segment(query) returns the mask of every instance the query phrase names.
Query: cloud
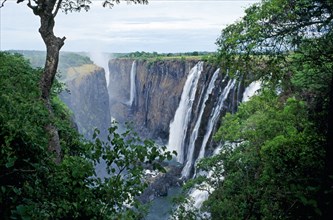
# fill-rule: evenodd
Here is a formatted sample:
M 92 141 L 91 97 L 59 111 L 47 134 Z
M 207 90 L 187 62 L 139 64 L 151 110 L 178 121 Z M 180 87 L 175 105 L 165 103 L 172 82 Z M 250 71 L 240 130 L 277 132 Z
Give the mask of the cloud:
M 89 12 L 62 14 L 58 14 L 56 22 L 55 34 L 61 37 L 65 35 L 67 39 L 65 43 L 64 50 L 78 51 L 88 51 L 98 47 L 107 52 L 149 51 L 166 52 L 189 51 L 212 51 L 216 50 L 215 41 L 219 35 L 222 28 L 240 18 L 243 14 L 244 7 L 256 1 L 247 1 L 199 0 L 150 0 L 149 5 L 128 5 L 125 3 L 118 5 L 111 9 L 101 7 L 101 1 L 95 1 Z M 11 49 L 44 49 L 44 46 L 37 30 L 39 25 L 38 17 L 34 16 L 30 10 L 23 4 L 18 5 L 13 2 L 7 2 L 6 6 L 1 9 L 1 40 L 0 45 L 2 50 Z

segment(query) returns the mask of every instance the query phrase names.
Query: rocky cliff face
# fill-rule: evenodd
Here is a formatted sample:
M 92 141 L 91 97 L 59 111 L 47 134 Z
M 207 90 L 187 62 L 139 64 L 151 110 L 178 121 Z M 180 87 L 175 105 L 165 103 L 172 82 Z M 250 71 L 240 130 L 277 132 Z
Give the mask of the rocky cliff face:
M 107 129 L 110 125 L 111 119 L 109 109 L 109 98 L 106 83 L 104 69 L 101 68 L 93 64 L 88 64 L 78 67 L 73 67 L 69 68 L 63 79 L 63 80 L 70 92 L 62 92 L 60 96 L 65 103 L 72 111 L 74 113 L 75 121 L 78 127 L 80 133 L 84 135 L 87 139 L 91 139 L 95 128 L 98 128 L 101 132 L 100 136 L 104 139 L 107 135 Z
M 214 65 L 196 60 L 161 60 L 157 61 L 124 59 L 114 59 L 109 61 L 109 85 L 106 89 L 106 82 L 103 69 L 92 64 L 88 64 L 75 68 L 70 68 L 64 79 L 71 94 L 62 93 L 61 97 L 74 113 L 76 122 L 80 132 L 84 134 L 86 138 L 91 139 L 94 128 L 98 127 L 101 131 L 102 138 L 106 137 L 106 133 L 111 121 L 111 116 L 120 123 L 133 122 L 135 131 L 143 138 L 152 138 L 160 144 L 171 146 L 170 150 L 176 149 L 178 153 L 177 160 L 183 164 L 181 175 L 186 179 L 194 174 L 194 165 L 201 158 L 211 154 L 216 146 L 212 138 L 221 121 L 222 116 L 227 112 L 235 112 L 244 92 L 244 79 L 240 77 L 233 79 L 228 76 L 225 71 L 217 69 Z M 194 91 L 192 96 L 186 97 L 188 105 L 184 108 L 190 119 L 176 130 L 185 131 L 176 137 L 170 135 L 170 125 L 175 119 L 175 114 L 181 103 L 186 86 L 190 91 Z M 195 83 L 186 85 L 188 80 L 193 70 L 197 71 Z M 172 146 L 169 141 L 179 137 L 181 141 L 181 146 Z
M 127 59 L 114 59 L 109 62 L 110 74 L 109 90 L 110 104 L 110 111 L 112 116 L 121 123 L 128 121 L 134 122 L 134 127 L 139 134 L 146 138 L 151 138 L 163 144 L 168 144 L 170 136 L 169 132 L 170 124 L 174 119 L 176 110 L 179 106 L 185 83 L 191 70 L 199 62 L 196 60 L 164 60 L 152 62 L 150 61 Z M 195 96 L 191 98 L 187 97 L 191 107 L 185 110 L 190 114 L 190 119 L 186 125 L 182 125 L 186 131 L 180 138 L 183 138 L 182 146 L 177 146 L 178 155 L 178 161 L 185 163 L 182 175 L 186 178 L 192 175 L 194 171 L 193 167 L 197 160 L 213 152 L 216 143 L 212 142 L 212 137 L 220 123 L 221 117 L 227 112 L 235 112 L 239 103 L 242 98 L 244 87 L 242 78 L 232 79 L 226 74 L 226 71 L 219 71 L 216 66 L 204 62 L 199 65 L 201 71 L 198 75 L 198 82 L 189 89 L 195 91 Z M 135 83 L 135 94 L 131 90 L 131 81 Z M 131 93 L 135 95 L 133 102 L 128 102 L 131 98 Z M 134 66 L 135 74 L 132 74 Z
M 64 92 L 59 96 L 71 110 L 73 113 L 73 119 L 78 128 L 79 132 L 84 135 L 87 139 L 91 139 L 95 127 L 101 130 L 101 137 L 105 138 L 107 133 L 107 129 L 110 125 L 109 98 L 103 69 L 93 64 L 89 57 L 81 53 L 61 52 L 58 69 L 61 73 L 60 77 L 60 81 L 66 84 L 71 93 Z M 20 53 L 28 59 L 34 67 L 43 67 L 46 55 L 45 51 L 12 51 Z
M 180 97 L 187 75 L 191 68 L 195 65 L 196 61 L 192 60 L 186 61 L 181 60 L 151 61 L 124 59 L 114 59 L 109 62 L 110 73 L 109 90 L 111 116 L 121 123 L 130 121 L 134 123 L 135 127 L 139 133 L 145 137 L 152 138 L 160 141 L 165 144 L 167 142 L 170 122 L 173 118 L 179 103 Z M 133 62 L 136 62 L 136 72 L 135 76 L 136 90 L 136 95 L 132 105 L 127 104 L 130 99 L 130 75 Z

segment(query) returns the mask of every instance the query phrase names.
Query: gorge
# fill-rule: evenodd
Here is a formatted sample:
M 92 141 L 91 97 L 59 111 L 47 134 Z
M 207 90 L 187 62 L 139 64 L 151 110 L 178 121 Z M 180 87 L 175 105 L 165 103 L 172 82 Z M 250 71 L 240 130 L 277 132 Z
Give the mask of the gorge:
M 194 175 L 194 165 L 199 159 L 212 153 L 216 145 L 212 139 L 215 130 L 219 124 L 223 114 L 236 111 L 238 103 L 242 101 L 245 81 L 242 77 L 230 78 L 227 73 L 222 71 L 212 64 L 194 59 L 182 60 L 166 60 L 154 61 L 126 59 L 113 59 L 108 62 L 110 73 L 108 87 L 111 116 L 120 123 L 133 122 L 135 129 L 141 136 L 155 140 L 159 144 L 167 146 L 170 151 L 176 150 L 177 154 L 176 161 L 184 165 L 182 173 L 184 180 Z
M 178 151 L 175 160 L 184 166 L 181 175 L 183 179 L 187 179 L 195 175 L 194 164 L 204 157 L 212 154 L 218 144 L 211 139 L 220 123 L 221 117 L 227 112 L 235 112 L 239 103 L 248 99 L 244 93 L 245 89 L 254 91 L 258 89 L 258 84 L 251 84 L 251 79 L 245 78 L 240 75 L 230 78 L 226 71 L 207 61 L 200 61 L 200 57 L 156 58 L 112 58 L 111 54 L 95 52 L 81 54 L 65 52 L 60 57 L 59 69 L 61 73 L 60 81 L 64 82 L 69 92 L 64 91 L 59 95 L 73 113 L 74 119 L 79 131 L 88 139 L 92 138 L 95 127 L 101 131 L 100 137 L 105 139 L 107 135 L 107 129 L 111 124 L 112 118 L 121 124 L 131 122 L 135 131 L 142 137 L 153 139 L 157 144 L 167 146 L 170 151 Z M 28 58 L 34 67 L 42 65 L 44 52 L 32 51 L 18 51 Z
M 0 171 L 0 219 L 143 219 L 147 220 L 192 219 L 331 219 L 333 208 L 332 129 L 333 101 L 333 2 L 313 0 L 291 1 L 267 0 L 235 4 L 230 1 L 220 9 L 214 0 L 212 9 L 201 1 L 157 1 L 144 8 L 112 10 L 110 20 L 97 8 L 94 1 L 70 0 L 19 0 L 14 2 L 0 0 L 1 11 L 11 22 L 3 26 L 4 39 L 0 53 Z M 12 6 L 27 1 L 28 11 L 35 19 L 40 17 L 40 25 L 21 16 L 26 14 Z M 68 15 L 61 17 L 58 13 L 81 12 L 90 10 L 95 15 L 90 19 L 87 12 L 77 20 Z M 103 0 L 102 5 L 112 7 L 122 1 L 114 0 Z M 37 33 L 36 24 L 43 41 L 37 42 L 32 32 Z M 149 0 L 127 0 L 134 4 L 146 4 Z M 242 6 L 238 14 L 231 5 Z M 47 51 L 24 50 L 27 48 L 40 48 Z M 214 48 L 204 46 L 215 41 Z M 193 2 L 197 2 L 196 10 L 192 10 Z M 214 38 L 206 38 L 215 31 Z M 101 53 L 95 50 L 110 51 Z
M 170 151 L 176 150 L 177 154 L 173 161 L 181 168 L 172 174 L 183 180 L 188 179 L 195 175 L 195 164 L 202 158 L 213 154 L 218 145 L 212 138 L 221 121 L 222 116 L 227 112 L 235 112 L 239 103 L 248 99 L 248 94 L 258 89 L 258 84 L 250 84 L 250 80 L 240 76 L 230 77 L 226 71 L 206 61 L 202 61 L 198 58 L 151 59 L 119 58 L 110 59 L 109 55 L 90 54 L 91 61 L 82 63 L 78 62 L 70 65 L 64 65 L 69 59 L 61 59 L 62 75 L 60 79 L 70 92 L 64 91 L 59 95 L 73 113 L 74 120 L 79 130 L 87 139 L 91 139 L 95 128 L 101 130 L 100 139 L 107 139 L 107 129 L 111 124 L 111 120 L 116 120 L 121 125 L 131 121 L 134 130 L 143 138 L 150 138 L 160 145 L 166 145 Z M 165 180 L 166 185 L 162 191 L 178 184 L 179 180 Z M 158 197 L 161 193 L 148 196 L 148 201 Z M 97 166 L 97 172 L 103 175 L 100 170 Z
M 206 61 L 200 61 L 199 57 L 183 58 L 153 59 L 131 58 L 111 58 L 111 54 L 103 54 L 94 52 L 89 54 L 63 53 L 60 59 L 61 82 L 65 83 L 67 91 L 61 92 L 60 97 L 73 113 L 73 118 L 79 131 L 86 138 L 91 140 L 96 127 L 101 131 L 100 137 L 106 140 L 107 130 L 113 119 L 122 124 L 130 121 L 134 129 L 142 138 L 153 139 L 157 144 L 167 146 L 169 151 L 176 151 L 177 155 L 174 160 L 183 166 L 181 176 L 184 180 L 190 178 L 195 174 L 194 166 L 200 159 L 213 153 L 217 145 L 212 139 L 213 135 L 220 123 L 221 117 L 227 112 L 235 112 L 239 103 L 247 99 L 243 94 L 246 86 L 250 84 L 250 80 L 239 76 L 230 78 L 227 72 Z M 43 52 L 19 51 L 29 58 L 33 66 L 41 65 L 40 61 L 43 57 Z M 257 86 L 246 88 L 254 90 L 258 89 Z

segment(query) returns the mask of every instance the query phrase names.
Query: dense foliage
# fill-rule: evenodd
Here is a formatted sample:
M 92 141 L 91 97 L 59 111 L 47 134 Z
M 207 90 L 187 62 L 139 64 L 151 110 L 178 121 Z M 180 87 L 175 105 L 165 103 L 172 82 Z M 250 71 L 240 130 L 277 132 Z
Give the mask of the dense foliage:
M 27 3 L 26 5 L 34 15 L 38 17 L 40 21 L 40 26 L 38 30 L 46 47 L 46 54 L 43 72 L 40 76 L 39 85 L 41 91 L 40 96 L 43 100 L 45 106 L 48 110 L 52 118 L 53 110 L 51 104 L 51 96 L 52 88 L 56 74 L 57 74 L 60 51 L 64 44 L 67 37 L 58 37 L 54 34 L 55 20 L 59 11 L 63 11 L 64 13 L 73 12 L 79 12 L 82 10 L 88 11 L 92 2 L 91 0 L 33 0 L 35 1 L 27 0 L 17 0 L 16 4 Z M 60 144 L 59 133 L 58 129 L 54 124 L 50 123 L 43 128 L 48 134 L 48 150 L 54 153 L 56 156 L 55 162 L 60 164 L 61 158 L 61 151 L 63 150 Z M 102 6 L 112 8 L 115 4 L 119 4 L 121 0 L 105 0 L 101 2 Z M 147 4 L 148 0 L 128 0 L 127 3 L 142 4 Z M 0 8 L 4 7 L 7 0 L 0 0 Z
M 152 141 L 140 140 L 129 128 L 123 133 L 118 133 L 116 124 L 109 128 L 109 135 L 106 142 L 99 139 L 97 130 L 94 143 L 83 140 L 76 131 L 70 119 L 72 115 L 56 95 L 61 85 L 57 83 L 53 86 L 52 99 L 52 105 L 55 117 L 49 117 L 49 113 L 40 97 L 38 82 L 41 70 L 34 69 L 19 55 L 12 55 L 1 51 L 0 56 L 1 61 L 0 70 L 1 79 L 0 84 L 1 91 L 0 102 L 0 219 L 117 219 L 121 218 L 132 219 L 137 219 L 141 214 L 136 198 L 144 189 L 146 185 L 143 179 L 144 168 L 165 171 L 159 163 L 167 159 L 171 159 L 170 153 L 165 151 L 165 147 L 159 148 Z M 51 122 L 58 127 L 62 149 L 62 161 L 58 164 L 54 163 L 54 155 L 47 148 L 48 137 L 43 127 Z M 105 171 L 97 175 L 95 169 L 96 165 Z
M 316 218 L 321 214 L 319 207 L 321 177 L 324 165 L 324 152 L 325 136 L 316 130 L 311 122 L 304 102 L 291 98 L 282 103 L 274 93 L 264 91 L 262 95 L 255 97 L 249 102 L 240 106 L 239 110 L 235 115 L 227 114 L 220 129 L 216 135 L 216 139 L 227 141 L 234 144 L 225 144 L 217 157 L 223 162 L 219 165 L 224 168 L 219 170 L 219 174 L 224 176 L 224 181 L 216 183 L 217 190 L 213 192 L 207 204 L 214 219 L 220 219 L 226 216 L 231 219 L 293 219 Z
M 216 141 L 221 141 L 220 153 L 210 158 L 205 159 L 198 164 L 198 169 L 207 173 L 190 182 L 198 188 L 208 188 L 210 195 L 201 210 L 192 207 L 189 198 L 178 207 L 183 208 L 184 213 L 177 213 L 181 219 L 195 219 L 206 218 L 199 214 L 206 210 L 212 219 L 329 219 L 332 212 L 332 125 L 333 33 L 333 1 L 302 0 L 298 1 L 286 0 L 264 0 L 247 9 L 246 14 L 241 20 L 225 28 L 217 42 L 219 49 L 219 63 L 233 75 L 238 71 L 261 80 L 263 84 L 260 95 L 240 105 L 238 112 L 233 115 L 228 113 L 222 120 L 222 124 L 215 136 Z

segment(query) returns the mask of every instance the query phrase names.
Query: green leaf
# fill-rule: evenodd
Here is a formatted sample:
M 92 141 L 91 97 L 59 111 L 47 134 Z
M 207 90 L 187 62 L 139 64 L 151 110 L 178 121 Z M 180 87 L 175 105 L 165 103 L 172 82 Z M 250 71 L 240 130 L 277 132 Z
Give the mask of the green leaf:
M 11 157 L 7 159 L 9 161 L 5 164 L 6 168 L 10 168 L 13 167 L 17 159 L 17 157 L 16 156 L 12 157 Z

